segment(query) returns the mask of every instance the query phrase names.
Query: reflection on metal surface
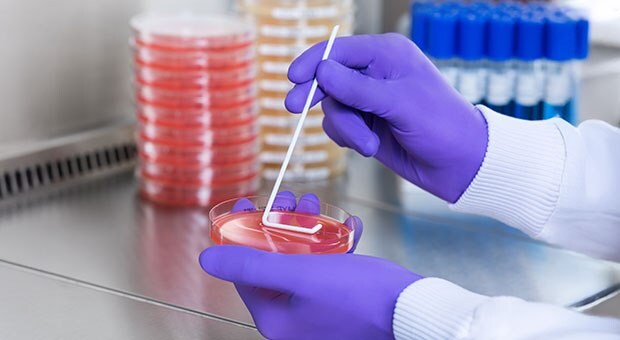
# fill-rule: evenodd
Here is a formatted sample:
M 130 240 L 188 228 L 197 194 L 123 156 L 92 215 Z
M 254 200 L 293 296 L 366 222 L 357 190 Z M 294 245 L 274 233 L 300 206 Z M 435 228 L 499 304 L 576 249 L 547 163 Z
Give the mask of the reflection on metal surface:
M 9 261 L 139 296 L 231 320 L 248 325 L 252 324 L 251 317 L 231 284 L 211 277 L 202 271 L 197 261 L 199 252 L 210 245 L 208 237 L 202 237 L 202 226 L 194 211 L 163 208 L 141 201 L 137 196 L 133 174 L 127 173 L 91 183 L 21 209 L 5 210 L 0 215 L 0 259 Z
M 0 309 L 0 317 L 3 325 L 0 329 L 0 339 L 138 339 L 262 339 L 256 330 L 235 325 L 204 317 L 190 314 L 141 301 L 77 285 L 45 275 L 0 263 L 0 294 L 4 308 Z
M 155 297 L 159 300 L 165 301 L 247 324 L 249 320 L 239 313 L 239 303 L 227 303 L 231 301 L 239 301 L 236 291 L 232 289 L 219 289 L 209 281 L 215 280 L 202 271 L 198 263 L 198 255 L 210 244 L 208 210 L 201 208 L 177 208 L 155 205 L 148 202 L 136 202 L 137 213 L 136 234 L 136 254 L 138 258 L 137 273 L 141 294 Z M 229 285 L 219 281 L 217 286 Z

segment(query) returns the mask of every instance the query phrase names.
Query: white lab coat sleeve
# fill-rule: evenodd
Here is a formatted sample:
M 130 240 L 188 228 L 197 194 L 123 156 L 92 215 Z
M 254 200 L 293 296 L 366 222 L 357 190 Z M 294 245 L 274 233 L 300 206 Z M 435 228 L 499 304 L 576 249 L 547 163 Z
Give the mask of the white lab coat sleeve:
M 470 185 L 456 203 L 450 206 L 452 210 L 489 216 L 521 230 L 534 238 L 592 256 L 620 262 L 620 129 L 599 121 L 586 121 L 577 128 L 558 118 L 541 121 L 526 121 L 504 116 L 483 106 L 479 106 L 487 121 L 489 136 L 487 151 L 481 167 Z
M 398 340 L 427 339 L 474 339 L 478 340 L 499 339 L 620 339 L 620 320 L 585 315 L 559 307 L 538 303 L 527 302 L 513 297 L 489 297 L 473 293 L 445 280 L 436 278 L 425 278 L 410 285 L 399 295 L 396 305 L 393 320 L 394 337 Z

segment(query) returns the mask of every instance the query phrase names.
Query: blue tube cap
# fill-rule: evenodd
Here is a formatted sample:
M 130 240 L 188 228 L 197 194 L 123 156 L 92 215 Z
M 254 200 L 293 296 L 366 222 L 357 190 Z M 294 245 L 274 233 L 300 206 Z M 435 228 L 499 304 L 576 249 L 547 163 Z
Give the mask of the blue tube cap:
M 490 60 L 499 61 L 506 61 L 514 57 L 515 37 L 515 27 L 516 22 L 515 18 L 509 15 L 498 13 L 490 17 L 488 25 L 487 55 Z
M 586 59 L 588 55 L 589 51 L 589 22 L 585 13 L 575 8 L 564 8 L 564 12 L 571 20 L 575 21 L 576 25 L 576 45 L 575 58 L 580 59 Z
M 534 2 L 532 3 L 528 3 L 524 8 L 524 12 L 531 12 L 534 14 L 545 15 L 549 9 L 549 7 L 546 3 Z
M 519 16 L 524 10 L 524 6 L 518 3 L 512 2 L 502 2 L 497 5 L 495 10 L 497 14 L 498 13 L 514 16 Z
M 427 47 L 428 30 L 429 22 L 431 16 L 433 12 L 436 8 L 432 3 L 426 3 L 414 2 L 412 6 L 411 15 L 412 13 L 411 28 L 411 39 L 422 51 L 426 51 Z
M 459 15 L 458 28 L 458 54 L 462 59 L 470 61 L 482 59 L 484 57 L 485 49 L 485 34 L 487 21 L 485 17 L 469 11 L 467 11 Z
M 577 31 L 576 54 L 576 58 L 581 59 L 587 59 L 589 52 L 589 22 L 586 18 L 582 17 L 577 20 Z
M 495 9 L 493 5 L 488 2 L 482 1 L 476 1 L 478 2 L 473 2 L 469 4 L 467 8 L 471 10 L 471 11 L 483 16 L 487 16 L 491 15 L 494 11 Z
M 547 20 L 545 39 L 546 48 L 545 55 L 547 59 L 561 62 L 571 60 L 576 56 L 577 28 L 577 22 L 571 19 L 565 14 L 561 12 L 553 12 L 548 15 Z
M 522 14 L 519 18 L 516 28 L 516 41 L 515 45 L 516 51 L 515 55 L 519 59 L 525 61 L 532 61 L 537 59 L 541 59 L 544 55 L 543 44 L 545 21 L 544 17 L 537 13 L 528 11 Z
M 447 1 L 440 4 L 440 11 L 444 12 L 445 13 L 450 13 L 452 14 L 457 13 L 462 10 L 464 6 L 461 2 L 457 1 Z
M 434 12 L 429 19 L 428 32 L 426 44 L 428 53 L 432 57 L 440 59 L 446 59 L 453 58 L 455 54 L 455 44 L 457 21 L 457 16 L 452 13 L 448 13 L 439 11 L 441 12 Z

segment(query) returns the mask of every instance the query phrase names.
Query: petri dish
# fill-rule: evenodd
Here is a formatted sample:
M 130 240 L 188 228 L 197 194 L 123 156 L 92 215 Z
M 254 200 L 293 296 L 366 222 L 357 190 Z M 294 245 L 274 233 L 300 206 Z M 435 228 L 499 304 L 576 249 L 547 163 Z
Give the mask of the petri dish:
M 301 20 L 309 21 L 314 20 L 318 21 L 331 19 L 340 17 L 344 13 L 348 13 L 353 11 L 353 0 L 311 0 L 302 2 L 291 0 L 237 0 L 237 7 L 244 12 L 250 12 L 260 17 L 269 18 L 277 22 L 281 22 Z
M 345 253 L 349 251 L 353 245 L 355 232 L 359 227 L 352 218 L 349 223 L 350 227 L 344 224 L 351 216 L 348 212 L 332 205 L 321 203 L 320 215 L 287 211 L 272 211 L 270 221 L 284 223 L 301 227 L 311 228 L 319 222 L 324 227 L 316 233 L 311 235 L 266 227 L 262 225 L 261 218 L 268 199 L 266 196 L 247 197 L 259 210 L 253 211 L 230 212 L 238 198 L 225 201 L 214 206 L 209 213 L 209 218 L 211 222 L 210 233 L 211 240 L 216 244 L 228 244 L 249 246 L 257 249 L 288 254 L 330 254 Z
M 279 55 L 278 50 L 274 48 L 270 53 L 265 46 L 281 46 L 288 45 L 292 47 L 298 46 L 301 40 L 306 48 L 327 39 L 334 25 L 340 25 L 339 36 L 351 35 L 353 31 L 353 15 L 350 13 L 341 13 L 338 18 L 326 20 L 310 20 L 309 22 L 289 21 L 285 22 L 273 20 L 272 18 L 256 17 L 257 31 L 256 44 L 262 48 L 261 55 Z M 295 34 L 299 35 L 296 40 Z
M 325 132 L 306 133 L 305 128 L 303 131 L 303 135 L 299 137 L 297 144 L 300 147 L 325 147 L 333 142 L 331 141 Z M 262 132 L 261 139 L 266 148 L 271 146 L 276 147 L 286 148 L 288 144 L 290 144 L 293 137 L 293 133 L 271 133 L 263 131 L 267 129 L 263 127 Z
M 140 138 L 147 141 L 152 141 L 164 144 L 189 146 L 187 145 L 208 146 L 218 146 L 235 145 L 241 143 L 248 142 L 256 138 L 258 134 L 258 126 L 253 122 L 246 124 L 231 127 L 205 128 L 179 128 L 156 124 L 146 121 L 139 121 L 138 132 Z
M 255 87 L 251 84 L 236 87 L 223 89 L 193 90 L 195 89 L 184 90 L 162 89 L 157 87 L 138 85 L 136 89 L 136 98 L 140 101 L 158 106 L 178 108 L 201 108 L 228 107 L 251 101 L 255 96 Z
M 263 124 L 261 126 L 261 131 L 265 144 L 288 146 L 293 135 L 294 128 L 288 127 L 281 127 L 267 126 Z M 299 145 L 312 145 L 325 144 L 330 141 L 329 137 L 325 133 L 321 125 L 312 124 L 308 125 L 304 124 L 303 130 L 303 134 L 300 138 Z M 297 123 L 297 119 L 290 119 L 295 124 Z
M 161 50 L 144 46 L 137 42 L 132 42 L 133 48 L 134 61 L 136 64 L 158 68 L 177 70 L 197 70 L 227 68 L 250 63 L 256 55 L 253 46 L 231 49 L 220 51 L 177 51 Z
M 156 68 L 138 64 L 135 68 L 135 75 L 136 83 L 142 86 L 148 86 L 172 90 L 202 90 L 214 88 L 217 89 L 236 87 L 250 84 L 254 81 L 256 76 L 254 63 L 250 63 L 229 68 L 213 70 L 174 70 Z
M 220 16 L 185 14 L 170 15 L 156 14 L 141 14 L 132 18 L 130 23 L 133 30 L 133 35 L 136 43 L 152 48 L 175 51 L 208 50 L 220 50 L 233 49 L 251 45 L 254 39 L 254 33 L 252 25 L 245 19 L 232 16 Z
M 297 123 L 297 120 L 295 116 L 292 117 L 290 113 L 286 114 L 282 113 L 274 114 L 268 114 L 263 112 L 258 119 L 260 126 L 264 129 L 275 128 L 286 129 L 290 129 L 287 131 L 294 131 Z M 311 129 L 322 128 L 323 116 L 320 111 L 313 111 L 312 114 L 309 113 L 304 124 L 304 129 Z
M 137 144 L 140 157 L 150 161 L 169 164 L 177 166 L 187 164 L 205 166 L 223 164 L 240 163 L 254 159 L 259 155 L 259 143 L 257 137 L 246 142 L 222 146 L 204 148 L 204 146 L 179 146 L 138 139 Z
M 293 153 L 290 161 L 293 166 L 309 164 L 315 164 L 319 165 L 323 164 L 326 166 L 335 162 L 344 156 L 346 151 L 338 146 L 326 145 L 321 145 L 313 147 L 306 147 L 300 148 Z M 281 165 L 285 157 L 288 148 L 270 146 L 263 144 L 260 154 L 260 159 L 263 164 L 276 166 Z
M 257 41 L 290 44 L 295 44 L 301 39 L 308 41 L 314 39 L 324 39 L 329 36 L 334 24 L 339 24 L 343 36 L 353 31 L 353 17 L 352 13 L 343 13 L 340 17 L 334 20 L 330 25 L 326 22 L 314 25 L 300 22 L 293 21 L 274 23 L 269 16 L 264 20 L 264 16 L 260 16 L 256 17 L 255 22 L 257 26 Z
M 291 162 L 283 180 L 300 182 L 325 180 L 342 174 L 346 169 L 346 162 L 343 158 L 339 158 L 332 161 L 317 163 L 295 163 Z M 262 163 L 262 177 L 267 180 L 271 181 L 276 180 L 281 164 L 275 164 Z
M 280 78 L 272 79 L 266 78 L 268 77 L 264 77 L 259 81 L 257 81 L 257 85 L 259 92 L 259 97 L 268 96 L 284 96 L 293 88 L 293 84 L 287 79 Z
M 172 185 L 163 182 L 141 177 L 139 180 L 139 190 L 140 194 L 143 198 L 163 205 L 186 206 L 200 206 L 207 207 L 227 199 L 254 194 L 259 189 L 259 176 L 247 180 L 241 181 L 235 183 L 218 186 L 207 186 L 185 185 L 176 184 Z
M 151 122 L 160 125 L 183 128 L 191 128 L 195 127 L 210 128 L 228 127 L 242 125 L 250 123 L 258 119 L 258 113 L 256 105 L 251 102 L 235 107 L 220 109 L 179 109 L 159 107 L 139 102 L 137 105 L 138 119 L 142 121 Z
M 232 184 L 253 178 L 258 175 L 260 168 L 257 158 L 251 159 L 238 163 L 233 163 L 220 165 L 204 166 L 196 163 L 174 164 L 154 162 L 141 157 L 138 167 L 138 174 L 144 178 L 155 180 L 172 185 L 179 183 L 183 184 L 204 185 L 210 185 L 217 186 L 225 184 Z

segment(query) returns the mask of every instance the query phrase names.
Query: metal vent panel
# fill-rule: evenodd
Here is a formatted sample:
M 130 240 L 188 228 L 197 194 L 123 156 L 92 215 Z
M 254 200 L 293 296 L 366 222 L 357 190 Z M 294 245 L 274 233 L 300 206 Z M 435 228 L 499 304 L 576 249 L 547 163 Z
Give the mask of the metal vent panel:
M 17 198 L 26 197 L 43 193 L 97 177 L 104 176 L 119 172 L 130 171 L 135 166 L 137 155 L 136 147 L 133 137 L 133 128 L 131 124 L 111 127 L 85 132 L 45 142 L 28 149 L 16 150 L 11 154 L 0 159 L 0 204 L 12 201 Z

